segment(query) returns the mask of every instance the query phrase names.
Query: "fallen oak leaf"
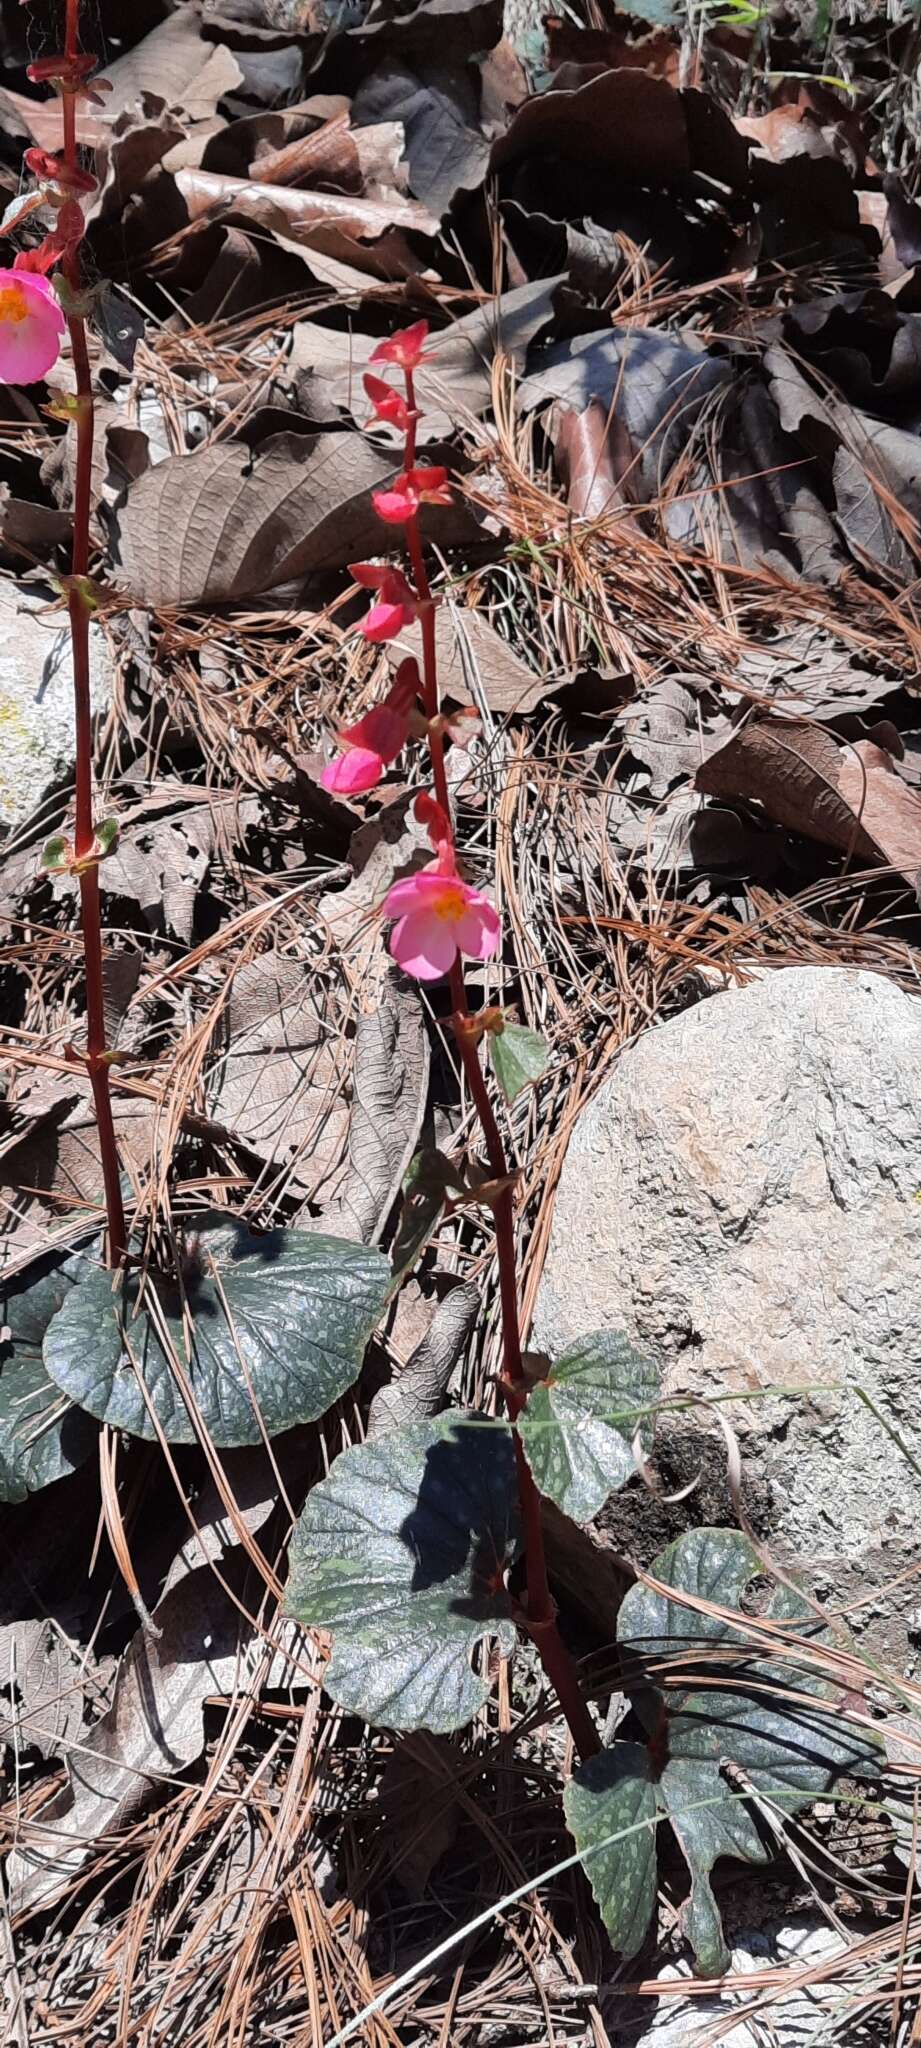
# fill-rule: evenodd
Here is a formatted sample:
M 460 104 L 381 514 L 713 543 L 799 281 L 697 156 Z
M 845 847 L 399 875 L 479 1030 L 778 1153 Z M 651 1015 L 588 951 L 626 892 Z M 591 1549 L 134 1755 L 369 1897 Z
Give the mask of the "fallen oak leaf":
M 461 606 L 444 605 L 436 612 L 435 639 L 442 698 L 482 710 L 484 706 L 498 717 L 527 715 L 557 686 L 555 678 L 537 676 L 479 611 Z M 408 643 L 397 641 L 388 644 L 387 657 L 394 669 L 406 655 Z
M 380 546 L 381 528 L 368 494 L 394 475 L 394 461 L 355 433 L 332 433 L 312 443 L 292 434 L 273 435 L 255 453 L 240 442 L 227 441 L 158 463 L 130 487 L 115 519 L 119 580 L 135 601 L 156 609 L 182 609 L 251 597 L 320 569 L 340 567 Z
M 520 373 L 524 368 L 530 343 L 552 318 L 555 291 L 565 280 L 565 272 L 507 291 L 431 336 L 415 379 L 416 400 L 421 415 L 417 430 L 419 444 L 450 435 L 461 417 L 482 414 L 492 403 L 492 365 L 498 352 Z M 308 320 L 295 326 L 288 368 L 300 402 L 309 407 L 310 384 L 319 381 L 324 400 L 365 420 L 368 411 L 361 378 L 376 344 L 371 336 L 354 334 L 344 344 L 343 337 Z
M 776 823 L 844 853 L 898 869 L 918 892 L 921 869 L 921 797 L 900 778 L 889 754 L 869 740 L 841 747 L 829 731 L 804 720 L 761 717 L 749 719 L 697 769 L 696 788 L 706 794 L 729 795 L 758 800 Z
M 395 195 L 383 201 L 309 190 L 189 168 L 178 171 L 175 181 L 193 222 L 219 209 L 230 210 L 269 228 L 276 218 L 289 238 L 308 243 L 330 225 L 352 242 L 374 241 L 400 228 L 432 237 L 437 231 L 438 220 L 418 201 Z

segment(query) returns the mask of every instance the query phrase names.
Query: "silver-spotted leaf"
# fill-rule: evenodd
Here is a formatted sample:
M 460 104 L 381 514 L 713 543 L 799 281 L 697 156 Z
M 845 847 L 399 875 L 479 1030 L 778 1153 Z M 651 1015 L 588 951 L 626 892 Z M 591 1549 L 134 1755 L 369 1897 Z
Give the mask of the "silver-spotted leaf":
M 323 1681 L 334 1700 L 372 1723 L 395 1729 L 446 1733 L 466 1725 L 487 1697 L 490 1685 L 470 1667 L 474 1648 L 487 1637 L 509 1653 L 516 1637 L 504 1577 L 519 1551 L 518 1518 L 512 1434 L 505 1425 L 457 1412 L 391 1432 L 340 1454 L 326 1480 L 312 1490 L 293 1535 L 287 1605 L 299 1622 L 332 1630 L 334 1651 Z
M 535 1383 L 517 1427 L 538 1489 L 575 1520 L 584 1521 L 598 1512 L 610 1494 L 621 1487 L 636 1469 L 632 1446 L 636 1434 L 644 1451 L 651 1440 L 650 1406 L 658 1397 L 660 1382 L 658 1367 L 634 1349 L 623 1333 L 601 1332 L 585 1337 L 553 1364 L 549 1377 Z
M 44 1367 L 60 1388 L 100 1420 L 148 1440 L 156 1437 L 151 1408 L 170 1443 L 192 1443 L 198 1432 L 180 1383 L 185 1377 L 205 1425 L 218 1447 L 254 1444 L 293 1425 L 317 1419 L 358 1377 L 366 1344 L 387 1300 L 391 1277 L 386 1259 L 377 1251 L 336 1238 L 280 1229 L 257 1235 L 236 1221 L 208 1216 L 187 1244 L 181 1283 L 161 1277 L 141 1283 L 133 1273 L 113 1294 L 111 1275 L 97 1268 L 83 1279 L 49 1328 L 44 1345 Z M 165 1346 L 156 1322 L 160 1318 L 169 1337 Z
M 90 1455 L 98 1436 L 98 1427 L 49 1377 L 43 1365 L 42 1348 L 47 1329 L 83 1274 L 92 1269 L 79 1253 L 42 1261 L 14 1281 L 7 1282 L 0 1293 L 0 1501 L 18 1501 L 78 1468 Z
M 507 1022 L 501 1031 L 490 1035 L 491 1057 L 494 1071 L 506 1101 L 511 1104 L 524 1089 L 539 1080 L 545 1071 L 549 1060 L 549 1048 L 541 1035 L 528 1028 Z
M 730 1961 L 710 1880 L 714 1864 L 723 1856 L 763 1865 L 774 1853 L 769 1832 L 759 1825 L 747 1789 L 789 1814 L 827 1791 L 842 1774 L 864 1774 L 879 1767 L 880 1750 L 869 1732 L 852 1726 L 837 1710 L 832 1689 L 788 1660 L 772 1665 L 745 1646 L 745 1628 L 675 1602 L 640 1583 L 625 1596 L 617 1623 L 625 1681 L 651 1744 L 621 1743 L 577 1771 L 567 1798 L 567 1817 L 612 1940 L 629 1958 L 642 1944 L 654 1902 L 654 1885 L 644 1861 L 591 1852 L 624 1825 L 631 1798 L 639 1814 L 651 1818 L 649 1787 L 658 1817 L 669 1821 L 689 1868 L 692 1889 L 682 1918 L 701 1975 L 719 1975 Z M 745 1587 L 762 1568 L 754 1548 L 738 1530 L 702 1528 L 686 1532 L 653 1561 L 651 1576 L 685 1593 L 737 1612 Z M 787 1587 L 775 1588 L 765 1617 L 799 1624 L 806 1640 L 822 1634 L 809 1606 Z M 664 1662 L 680 1668 L 688 1676 L 686 1689 L 663 1688 Z
M 657 1879 L 657 1827 L 662 1815 L 647 1748 L 641 1743 L 622 1741 L 585 1762 L 563 1791 L 565 1816 L 587 1870 L 613 1945 L 628 1958 L 634 1955 L 642 1944 L 655 1904 Z

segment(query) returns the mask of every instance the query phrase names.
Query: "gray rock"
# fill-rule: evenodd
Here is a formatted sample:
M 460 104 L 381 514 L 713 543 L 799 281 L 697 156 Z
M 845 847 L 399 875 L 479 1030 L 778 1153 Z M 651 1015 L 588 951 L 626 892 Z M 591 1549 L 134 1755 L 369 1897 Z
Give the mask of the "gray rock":
M 795 1986 L 782 1997 L 777 1992 L 739 1991 L 730 1996 L 685 1999 L 673 1991 L 659 2001 L 654 2019 L 639 2032 L 625 2035 L 633 2048 L 709 2048 L 717 2040 L 727 2048 L 797 2048 L 812 2048 L 821 2039 L 835 2039 L 828 2011 L 848 1997 L 847 1986 L 840 1983 L 830 1994 L 827 1985 L 807 1984 Z M 793 1976 L 834 1959 L 847 1945 L 819 1916 L 803 1916 L 772 1930 L 743 1930 L 732 1948 L 731 1972 L 741 1976 L 768 1968 L 785 1967 Z M 677 1982 L 690 1974 L 689 1966 L 667 1966 L 660 1974 L 661 1981 Z M 757 2007 L 761 2010 L 730 2026 L 732 2007 Z
M 712 997 L 640 1038 L 582 1116 L 566 1154 L 533 1338 L 550 1353 L 591 1328 L 626 1327 L 664 1360 L 667 1392 L 711 1396 L 747 1389 L 810 1387 L 819 1391 L 730 1405 L 745 1455 L 772 1484 L 777 1557 L 804 1567 L 815 1590 L 838 1605 L 873 1595 L 851 1618 L 854 1628 L 870 1625 L 875 1649 L 906 1661 L 908 1616 L 917 1605 L 917 1581 L 890 1590 L 886 1583 L 917 1560 L 921 1479 L 857 1389 L 861 1387 L 909 1447 L 916 1439 L 921 1332 L 921 1001 L 874 974 L 796 967 Z
M 26 820 L 46 789 L 72 770 L 74 751 L 73 675 L 67 614 L 52 607 L 53 596 L 0 578 L 0 828 L 15 830 Z M 94 710 L 108 697 L 106 646 L 98 628 L 91 626 L 91 673 Z

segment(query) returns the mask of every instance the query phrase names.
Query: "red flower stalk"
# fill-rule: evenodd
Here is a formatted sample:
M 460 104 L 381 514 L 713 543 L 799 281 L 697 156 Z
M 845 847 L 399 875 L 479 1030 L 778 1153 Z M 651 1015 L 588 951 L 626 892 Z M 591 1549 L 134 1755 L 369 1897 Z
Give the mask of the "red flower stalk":
M 48 196 L 57 207 L 57 225 L 38 251 L 22 252 L 3 287 L 0 319 L 8 335 L 20 335 L 9 343 L 16 380 L 45 374 L 56 356 L 65 316 L 44 273 L 58 263 L 66 286 L 67 320 L 77 394 L 67 403 L 76 443 L 71 572 L 66 582 L 73 657 L 76 760 L 75 827 L 70 868 L 79 882 L 86 990 L 87 1042 L 84 1060 L 92 1089 L 99 1139 L 108 1228 L 108 1262 L 115 1268 L 126 1252 L 126 1229 L 110 1090 L 110 1060 L 106 1038 L 98 866 L 106 847 L 96 834 L 93 811 L 89 625 L 93 604 L 89 574 L 94 402 L 85 324 L 79 308 L 82 283 L 80 248 L 85 225 L 78 196 L 94 190 L 96 182 L 77 160 L 76 99 L 90 96 L 89 82 L 96 60 L 79 49 L 79 0 L 66 0 L 65 50 L 61 55 L 37 60 L 28 70 L 34 82 L 52 82 L 62 99 L 63 148 L 60 155 L 36 148 L 26 152 L 26 165 L 50 190 Z M 27 334 L 40 323 L 47 358 L 38 369 L 35 349 L 25 363 Z M 0 375 L 11 381 L 2 362 Z
M 421 625 L 423 656 L 423 702 L 434 789 L 417 797 L 415 811 L 436 850 L 435 862 L 391 888 L 383 910 L 396 919 L 390 947 L 406 971 L 427 980 L 449 971 L 456 1038 L 465 1075 L 482 1129 L 492 1179 L 504 1355 L 501 1385 L 512 1424 L 524 1409 L 529 1391 L 522 1360 L 512 1177 L 478 1053 L 479 1020 L 470 1014 L 460 955 L 488 958 L 499 944 L 499 920 L 493 905 L 461 878 L 457 865 L 444 755 L 445 719 L 439 707 L 435 613 L 419 525 L 419 507 L 426 502 L 445 502 L 448 495 L 445 471 L 417 469 L 415 458 L 417 414 L 413 377 L 422 358 L 428 325 L 422 320 L 376 347 L 370 361 L 402 369 L 406 393 L 402 414 L 377 387 L 368 390 L 378 418 L 399 419 L 405 438 L 403 473 L 389 491 L 373 494 L 380 515 L 404 526 L 412 585 L 404 572 L 364 563 L 352 568 L 357 581 L 381 593 L 361 628 L 368 639 L 388 639 L 417 617 Z M 526 1556 L 527 1604 L 524 1619 L 583 1759 L 597 1752 L 600 1746 L 594 1723 L 581 1693 L 576 1668 L 559 1633 L 547 1579 L 539 1495 L 516 1431 L 514 1445 Z

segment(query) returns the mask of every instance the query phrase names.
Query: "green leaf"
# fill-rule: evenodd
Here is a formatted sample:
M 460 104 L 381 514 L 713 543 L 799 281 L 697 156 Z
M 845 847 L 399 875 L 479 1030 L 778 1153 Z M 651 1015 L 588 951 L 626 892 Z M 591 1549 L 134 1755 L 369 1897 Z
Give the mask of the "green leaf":
M 490 1034 L 492 1064 L 500 1087 L 507 1102 L 511 1104 L 523 1089 L 539 1080 L 545 1071 L 550 1057 L 548 1046 L 540 1034 L 522 1026 L 506 1023 L 501 1032 Z
M 83 1273 L 90 1270 L 86 1258 L 73 1254 L 41 1261 L 18 1280 L 5 1285 L 0 1296 L 0 1501 L 18 1501 L 78 1468 L 91 1453 L 98 1436 L 98 1426 L 66 1397 L 47 1375 L 41 1359 L 44 1334 Z
M 512 1649 L 516 1634 L 504 1579 L 520 1548 L 512 1434 L 506 1425 L 455 1413 L 397 1430 L 339 1455 L 327 1479 L 311 1491 L 292 1540 L 288 1606 L 299 1622 L 333 1630 L 333 1655 L 323 1682 L 335 1701 L 372 1723 L 398 1730 L 449 1732 L 468 1723 L 489 1694 L 489 1684 L 471 1670 L 471 1653 L 484 1637 L 496 1639 L 504 1653 Z
M 96 825 L 94 835 L 96 846 L 103 858 L 114 851 L 119 837 L 120 823 L 119 818 L 111 817 L 100 822 Z
M 576 1772 L 567 1800 L 567 1816 L 612 1940 L 630 1957 L 641 1944 L 654 1902 L 654 1885 L 644 1864 L 623 1880 L 615 1853 L 587 1854 L 621 1826 L 632 1796 L 638 1813 L 650 1812 L 641 1784 L 651 1784 L 658 1814 L 669 1821 L 691 1873 L 691 1893 L 682 1917 L 701 1975 L 718 1975 L 730 1962 L 710 1881 L 713 1865 L 724 1856 L 764 1865 L 773 1853 L 770 1834 L 746 1794 L 746 1787 L 788 1814 L 826 1792 L 841 1774 L 863 1774 L 879 1768 L 880 1746 L 870 1732 L 851 1727 L 835 1708 L 833 1689 L 790 1662 L 772 1665 L 746 1647 L 743 1632 L 718 1618 L 683 1606 L 639 1584 L 625 1596 L 617 1622 L 625 1683 L 651 1739 L 649 1747 L 621 1743 Z M 681 1591 L 736 1611 L 747 1583 L 763 1569 L 746 1537 L 734 1530 L 698 1529 L 686 1532 L 654 1561 L 650 1575 Z M 775 1588 L 765 1618 L 802 1623 L 805 1639 L 820 1640 L 823 1633 L 806 1603 L 788 1587 Z M 697 1669 L 681 1691 L 661 1688 L 662 1660 L 685 1669 L 699 1650 Z M 705 1673 L 714 1681 L 732 1679 L 732 1689 L 698 1688 Z M 802 1702 L 787 1696 L 790 1690 L 803 1693 Z
M 602 1906 L 606 1926 L 613 1944 L 628 1959 L 637 1953 L 643 1941 L 656 1900 L 657 1864 L 656 1829 L 661 1814 L 647 1748 L 639 1743 L 623 1741 L 584 1764 L 564 1789 L 564 1806 L 567 1822 L 588 1872 L 596 1898 Z
M 598 1512 L 612 1491 L 618 1490 L 636 1470 L 632 1444 L 638 1430 L 644 1451 L 650 1447 L 651 1427 L 648 1415 L 642 1416 L 659 1394 L 660 1375 L 656 1366 L 633 1349 L 623 1333 L 598 1332 L 583 1339 L 553 1365 L 549 1378 L 535 1383 L 517 1426 L 538 1489 L 575 1520 L 585 1521 Z
M 44 1348 L 45 1369 L 62 1389 L 99 1419 L 148 1440 L 156 1438 L 148 1401 L 170 1443 L 191 1443 L 197 1439 L 193 1418 L 151 1312 L 151 1293 L 213 1441 L 223 1447 L 261 1442 L 261 1422 L 269 1436 L 320 1416 L 358 1377 L 366 1343 L 385 1305 L 390 1285 L 389 1264 L 379 1252 L 335 1238 L 280 1229 L 258 1236 L 239 1223 L 210 1215 L 201 1222 L 185 1256 L 182 1287 L 163 1277 L 147 1280 L 139 1305 L 140 1279 L 133 1273 L 114 1296 L 110 1274 L 95 1269 L 78 1285 L 48 1331 Z M 186 1340 L 186 1321 L 191 1321 L 191 1345 Z M 136 1372 L 122 1335 L 140 1368 Z
M 66 860 L 69 849 L 69 841 L 61 834 L 57 834 L 50 837 L 43 847 L 41 855 L 41 866 L 47 871 L 53 873 L 60 872 L 66 865 Z

